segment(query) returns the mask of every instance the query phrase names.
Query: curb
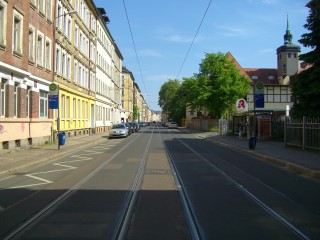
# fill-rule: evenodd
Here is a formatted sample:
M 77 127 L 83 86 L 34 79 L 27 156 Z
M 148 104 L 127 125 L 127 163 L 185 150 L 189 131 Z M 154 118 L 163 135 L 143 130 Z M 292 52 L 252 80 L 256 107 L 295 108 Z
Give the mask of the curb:
M 240 148 L 226 143 L 221 143 L 221 142 L 210 139 L 210 137 L 205 137 L 201 136 L 196 133 L 195 134 L 195 135 L 202 139 L 221 145 L 227 147 L 232 148 L 238 151 L 245 153 L 249 153 L 254 155 L 273 164 L 290 170 L 301 175 L 314 178 L 319 180 L 320 178 L 320 171 L 310 169 L 296 164 L 283 161 L 280 159 L 268 156 L 264 154 L 258 153 L 254 151 Z

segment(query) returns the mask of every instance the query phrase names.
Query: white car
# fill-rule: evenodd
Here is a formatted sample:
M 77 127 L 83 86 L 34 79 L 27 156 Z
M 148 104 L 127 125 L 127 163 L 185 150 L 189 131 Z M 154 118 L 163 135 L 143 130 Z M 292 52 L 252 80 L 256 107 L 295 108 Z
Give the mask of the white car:
M 128 128 L 127 128 L 125 124 L 121 123 L 122 124 L 117 124 L 113 125 L 111 130 L 109 132 L 109 138 L 119 137 L 123 137 L 127 138 L 129 134 Z
M 176 122 L 169 122 L 168 125 L 169 128 L 176 128 L 177 130 L 178 126 Z

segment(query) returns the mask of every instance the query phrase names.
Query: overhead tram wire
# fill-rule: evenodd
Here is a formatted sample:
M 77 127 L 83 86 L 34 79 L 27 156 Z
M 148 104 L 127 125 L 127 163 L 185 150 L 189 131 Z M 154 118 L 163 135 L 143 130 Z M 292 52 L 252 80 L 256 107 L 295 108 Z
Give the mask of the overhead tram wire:
M 141 67 L 139 59 L 137 52 L 135 43 L 132 30 L 131 27 L 130 21 L 128 15 L 127 9 L 126 7 L 125 0 L 123 0 L 124 9 L 125 11 L 128 24 L 130 32 L 133 45 L 137 61 L 141 77 L 142 81 L 146 94 L 146 98 L 148 98 L 149 95 L 148 95 L 144 80 L 142 73 Z M 149 100 L 150 99 L 147 99 L 148 101 L 145 102 L 149 103 Z M 149 107 L 151 107 L 150 105 Z
M 179 76 L 184 65 L 189 54 L 195 40 L 201 27 L 205 17 L 209 9 L 212 2 L 212 0 L 210 0 L 210 1 L 204 14 L 197 30 L 191 43 L 184 59 L 181 66 L 180 67 L 179 71 L 176 77 L 177 80 Z

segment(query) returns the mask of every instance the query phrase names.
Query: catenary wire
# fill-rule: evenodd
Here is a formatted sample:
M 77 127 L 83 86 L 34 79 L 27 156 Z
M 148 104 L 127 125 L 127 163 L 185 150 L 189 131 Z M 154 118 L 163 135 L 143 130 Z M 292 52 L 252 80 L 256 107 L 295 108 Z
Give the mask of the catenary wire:
M 176 78 L 177 80 L 179 76 L 184 65 L 189 54 L 195 40 L 201 27 L 205 17 L 209 9 L 212 2 L 212 0 L 210 0 L 210 1 L 203 16 L 201 21 L 196 32 L 192 41 L 187 52 L 183 61 L 181 65 L 177 75 L 176 74 Z
M 125 0 L 123 0 L 123 4 L 127 20 L 129 28 L 132 41 L 138 65 L 141 78 L 146 94 L 146 102 L 149 103 L 148 94 L 145 84 L 141 68 L 140 62 L 137 51 L 134 39 L 133 34 L 131 27 L 130 21 L 128 15 L 127 9 L 126 7 Z M 149 106 L 151 107 L 150 104 Z

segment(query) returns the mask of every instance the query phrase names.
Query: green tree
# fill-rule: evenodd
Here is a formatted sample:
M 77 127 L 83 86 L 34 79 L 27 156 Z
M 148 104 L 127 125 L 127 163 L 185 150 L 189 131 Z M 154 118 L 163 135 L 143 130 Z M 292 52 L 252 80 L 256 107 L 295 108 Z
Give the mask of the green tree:
M 217 54 L 211 53 L 207 53 L 205 57 L 200 64 L 199 73 L 200 74 L 196 75 L 199 82 L 200 91 L 198 99 L 198 103 L 201 107 L 204 105 L 211 115 L 220 118 L 227 112 L 233 111 L 233 107 L 237 99 L 245 97 L 248 92 L 250 81 L 246 76 L 241 74 L 237 68 L 235 63 L 229 60 L 228 56 L 226 54 L 218 53 Z
M 184 94 L 181 85 L 181 84 L 177 79 L 171 80 L 170 79 L 162 85 L 159 92 L 159 96 L 158 103 L 164 113 L 170 118 L 179 123 L 181 122 L 182 118 L 186 117 L 185 116 L 185 112 L 186 108 L 185 101 L 183 95 Z
M 296 97 L 296 102 L 292 109 L 292 115 L 296 117 L 308 116 L 311 117 L 320 117 L 320 100 L 319 102 L 320 96 L 320 0 L 312 0 L 306 5 L 309 9 L 309 15 L 307 18 L 307 23 L 303 26 L 311 32 L 303 34 L 299 42 L 305 46 L 313 49 L 310 52 L 300 55 L 300 60 L 305 61 L 313 66 L 297 74 L 291 84 L 292 90 L 292 94 Z
M 138 121 L 139 119 L 139 108 L 135 103 L 133 106 L 133 121 Z

